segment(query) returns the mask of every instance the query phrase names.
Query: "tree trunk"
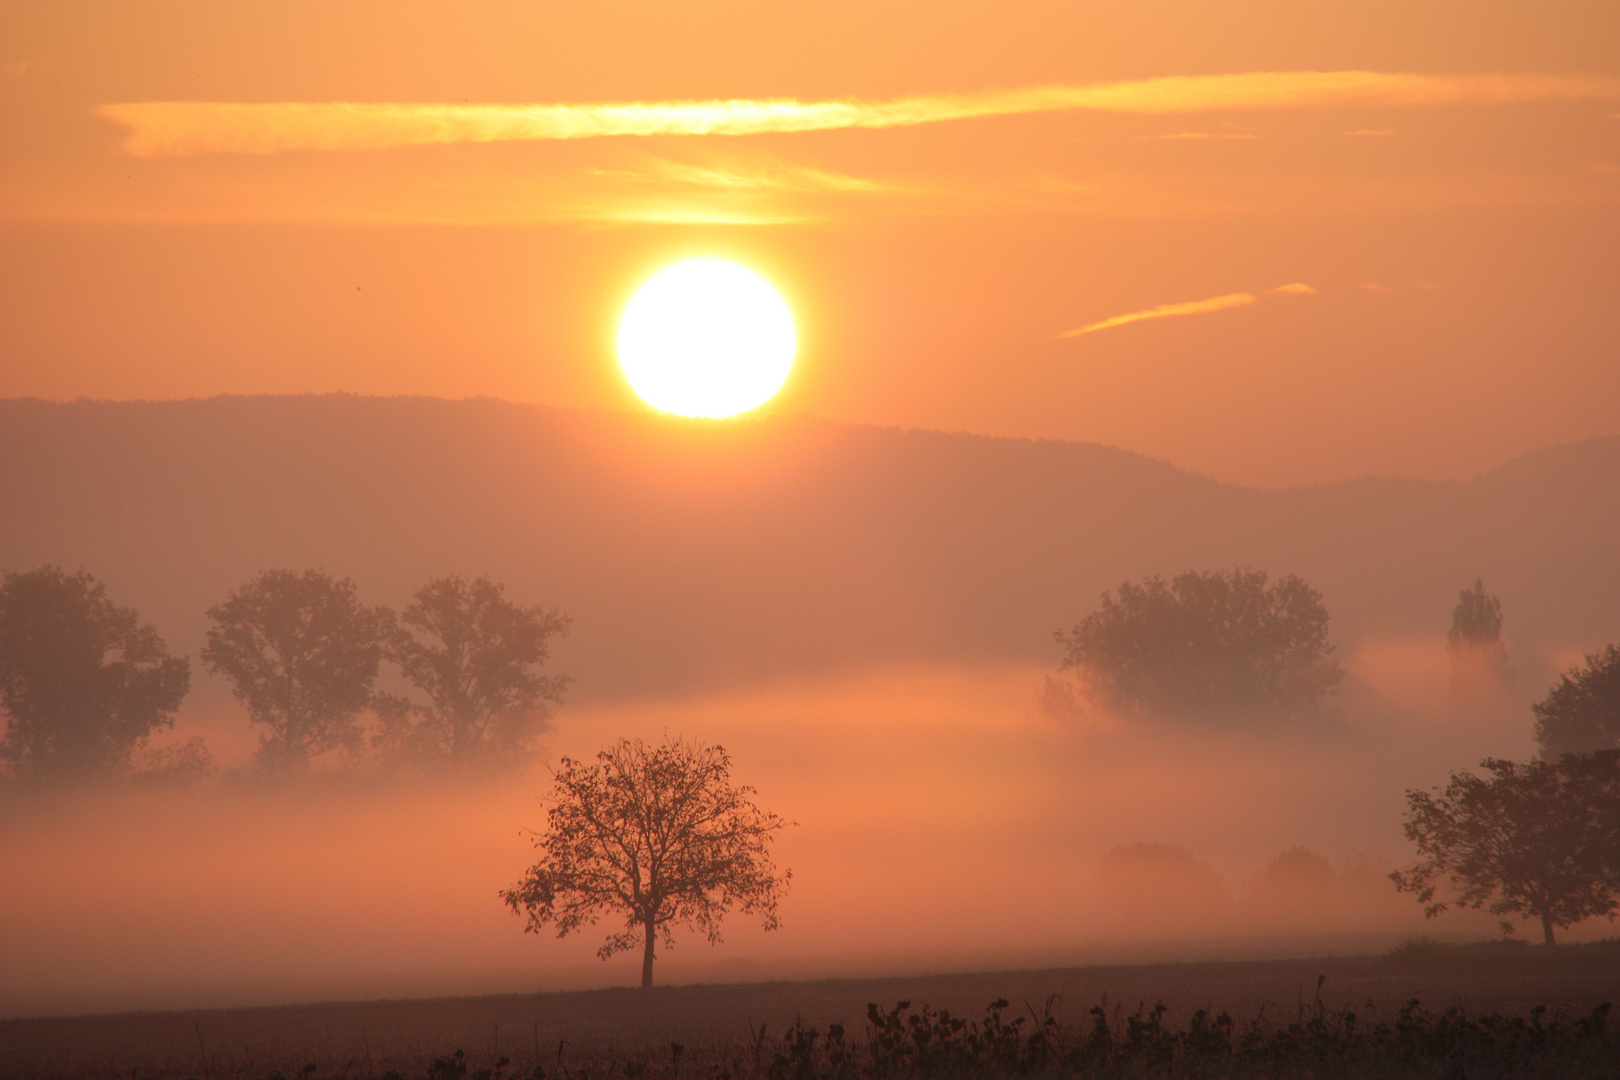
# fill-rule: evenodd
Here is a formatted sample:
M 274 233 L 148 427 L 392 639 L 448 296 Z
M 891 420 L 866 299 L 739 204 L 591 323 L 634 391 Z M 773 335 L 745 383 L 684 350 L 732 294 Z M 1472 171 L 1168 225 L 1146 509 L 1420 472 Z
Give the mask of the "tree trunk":
M 1543 914 L 1541 918 L 1544 935 L 1544 945 L 1551 946 L 1555 944 L 1553 923 L 1549 915 Z
M 656 922 L 650 917 L 646 922 L 644 927 L 645 941 L 641 986 L 644 991 L 651 989 L 653 984 L 653 969 L 655 957 L 656 937 Z

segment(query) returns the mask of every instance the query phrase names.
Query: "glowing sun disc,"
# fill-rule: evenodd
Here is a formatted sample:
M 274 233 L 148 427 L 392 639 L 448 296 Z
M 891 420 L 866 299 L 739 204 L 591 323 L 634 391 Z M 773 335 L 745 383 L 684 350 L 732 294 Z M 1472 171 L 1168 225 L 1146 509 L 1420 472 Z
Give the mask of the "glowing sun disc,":
M 653 408 L 686 416 L 719 418 L 751 410 L 771 398 L 784 384 L 795 356 L 796 336 L 792 316 L 782 296 L 761 276 L 735 263 L 715 258 L 697 258 L 670 265 L 647 280 L 626 305 L 617 331 L 617 350 L 621 366 L 634 391 Z

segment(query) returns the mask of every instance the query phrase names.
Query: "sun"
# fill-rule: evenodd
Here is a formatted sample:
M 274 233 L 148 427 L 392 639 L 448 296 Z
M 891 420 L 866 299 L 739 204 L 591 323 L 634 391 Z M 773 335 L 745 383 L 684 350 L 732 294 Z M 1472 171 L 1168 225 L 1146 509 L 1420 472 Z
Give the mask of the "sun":
M 797 341 L 791 311 L 777 290 L 760 275 L 738 264 L 719 258 L 696 258 L 670 265 L 649 278 L 636 292 L 623 311 L 616 337 L 620 364 L 634 391 L 653 408 L 685 416 L 718 418 L 735 415 L 762 405 L 782 387 L 793 363 Z

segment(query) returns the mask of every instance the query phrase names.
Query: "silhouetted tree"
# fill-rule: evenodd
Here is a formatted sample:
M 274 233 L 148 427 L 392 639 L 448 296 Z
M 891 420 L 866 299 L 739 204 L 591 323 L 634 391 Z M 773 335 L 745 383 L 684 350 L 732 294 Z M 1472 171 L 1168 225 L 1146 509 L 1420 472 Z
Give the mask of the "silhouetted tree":
M 1543 699 L 1531 707 L 1536 718 L 1535 735 L 1545 757 L 1552 758 L 1567 753 L 1579 753 L 1620 747 L 1620 647 L 1611 644 L 1598 652 L 1585 656 L 1585 663 L 1567 671 Z
M 377 708 L 383 724 L 374 742 L 386 755 L 460 765 L 522 758 L 546 724 L 550 704 L 560 704 L 569 681 L 567 675 L 543 676 L 536 670 L 547 660 L 549 640 L 566 635 L 570 619 L 540 606 L 522 607 L 504 598 L 503 587 L 484 576 L 474 580 L 452 575 L 428 582 L 399 617 L 399 624 L 386 645 L 386 655 L 400 667 L 406 679 L 427 697 L 426 704 L 388 693 L 377 697 Z
M 1269 584 L 1265 572 L 1236 569 L 1231 572 L 1187 572 L 1167 582 L 1157 576 L 1119 586 L 1117 599 L 1105 591 L 1100 607 L 1067 632 L 1057 630 L 1055 638 L 1064 651 L 1061 670 L 1075 669 L 1087 691 L 1118 711 L 1130 714 L 1184 717 L 1312 717 L 1325 712 L 1325 700 L 1343 677 L 1327 638 L 1329 618 L 1320 594 L 1292 574 Z
M 1476 580 L 1472 587 L 1461 592 L 1453 613 L 1451 626 L 1447 634 L 1453 697 L 1465 701 L 1488 697 L 1502 688 L 1508 676 L 1506 647 L 1501 636 L 1503 622 L 1500 600 L 1484 591 L 1481 578 Z
M 119 773 L 128 768 L 133 750 L 156 729 L 173 725 L 173 715 L 189 690 L 190 660 L 171 656 L 154 628 L 140 623 L 136 610 L 114 606 L 101 583 L 83 571 L 70 575 L 53 566 L 24 573 L 6 573 L 0 588 L 0 701 L 8 721 L 0 753 L 18 777 L 36 780 L 61 780 Z
M 357 717 L 368 705 L 391 618 L 385 610 L 362 606 L 349 579 L 337 580 L 322 572 L 277 570 L 260 573 L 206 613 L 214 623 L 201 654 L 211 671 L 228 676 L 236 699 L 248 708 L 251 721 L 264 727 L 258 754 L 261 766 L 274 772 L 304 768 L 310 756 L 337 749 L 356 753 L 364 743 Z
M 730 759 L 722 747 L 677 741 L 650 748 L 639 741 L 622 740 L 587 764 L 564 757 L 556 771 L 547 831 L 534 841 L 545 855 L 518 884 L 500 894 L 514 912 L 527 915 L 526 932 L 538 932 L 549 923 L 556 925 L 559 937 L 595 922 L 605 912 L 624 916 L 624 929 L 610 936 L 597 953 L 603 958 L 642 945 L 642 988 L 651 988 L 657 936 L 673 946 L 672 928 L 679 923 L 705 933 L 711 943 L 720 941 L 719 925 L 729 907 L 760 916 L 767 931 L 778 927 L 777 902 L 792 876 L 789 870 L 778 875 L 767 850 L 771 835 L 787 823 L 752 803 L 753 788 L 730 784 Z
M 1476 579 L 1474 586 L 1459 593 L 1459 600 L 1453 611 L 1452 625 L 1448 633 L 1448 640 L 1453 643 L 1476 645 L 1499 643 L 1501 639 L 1502 618 L 1500 601 L 1483 590 L 1482 579 Z
M 1620 750 L 1522 764 L 1491 758 L 1482 762 L 1490 777 L 1455 772 L 1442 794 L 1409 790 L 1405 835 L 1416 844 L 1421 861 L 1411 869 L 1391 874 L 1399 891 L 1415 893 L 1430 918 L 1454 904 L 1540 920 L 1546 945 L 1554 944 L 1554 930 L 1596 915 L 1614 915 L 1620 890 Z M 1435 901 L 1442 878 L 1458 893 L 1452 901 Z M 1504 932 L 1511 932 L 1512 923 L 1502 922 Z

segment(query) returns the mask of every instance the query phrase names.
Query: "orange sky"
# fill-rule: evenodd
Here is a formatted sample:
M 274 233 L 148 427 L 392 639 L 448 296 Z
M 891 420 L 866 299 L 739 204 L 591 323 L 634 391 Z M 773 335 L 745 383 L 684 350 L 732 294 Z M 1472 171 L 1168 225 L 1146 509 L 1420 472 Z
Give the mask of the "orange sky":
M 636 407 L 610 356 L 612 321 L 636 280 L 677 254 L 723 254 L 747 261 L 782 286 L 800 319 L 801 362 L 772 408 L 851 421 L 1108 442 L 1238 482 L 1281 485 L 1360 475 L 1467 476 L 1535 446 L 1620 431 L 1620 52 L 1620 10 L 1611 3 L 1146 3 L 1128 4 L 637 3 L 587 5 L 366 3 L 9 5 L 0 16 L 0 396 L 137 398 L 318 391 L 482 395 L 555 404 Z

